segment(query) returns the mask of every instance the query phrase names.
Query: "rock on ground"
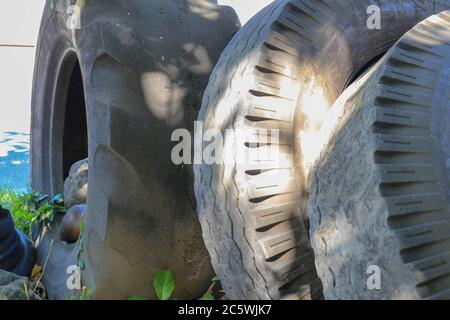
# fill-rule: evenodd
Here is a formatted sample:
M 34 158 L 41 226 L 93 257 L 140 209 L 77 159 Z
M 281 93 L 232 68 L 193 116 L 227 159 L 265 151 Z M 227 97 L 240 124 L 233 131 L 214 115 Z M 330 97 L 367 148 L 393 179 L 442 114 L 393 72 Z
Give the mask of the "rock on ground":
M 33 291 L 31 282 L 28 279 L 0 269 L 0 300 L 40 300 L 39 296 L 31 291 Z
M 72 206 L 82 204 L 86 204 L 87 199 L 88 183 L 88 158 L 75 163 L 70 170 L 69 175 L 65 181 L 64 186 L 64 201 L 67 208 L 71 208 Z

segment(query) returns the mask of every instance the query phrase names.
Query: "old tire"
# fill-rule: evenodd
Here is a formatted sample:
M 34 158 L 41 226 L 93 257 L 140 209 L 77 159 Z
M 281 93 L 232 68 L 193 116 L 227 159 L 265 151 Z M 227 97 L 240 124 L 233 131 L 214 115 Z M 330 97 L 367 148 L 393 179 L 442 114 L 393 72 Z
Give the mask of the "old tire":
M 65 299 L 71 292 L 66 291 L 67 268 L 69 263 L 81 265 L 83 286 L 92 291 L 95 299 L 124 299 L 137 295 L 154 298 L 153 279 L 156 272 L 169 269 L 173 272 L 176 285 L 174 296 L 180 298 L 197 298 L 207 288 L 213 275 L 208 254 L 204 246 L 195 209 L 192 168 L 173 165 L 171 158 L 171 132 L 177 128 L 192 129 L 209 75 L 222 50 L 238 28 L 237 18 L 233 11 L 201 0 L 185 2 L 161 0 L 150 1 L 132 0 L 76 1 L 77 7 L 67 7 L 73 1 L 47 1 L 39 36 L 32 98 L 32 185 L 36 190 L 50 194 L 60 194 L 71 165 L 80 159 L 89 158 L 89 182 L 86 221 L 81 244 L 69 245 L 58 240 L 56 229 L 49 233 L 53 243 L 44 237 L 38 241 L 42 244 L 38 259 L 42 265 L 51 251 L 44 278 L 51 298 Z M 220 35 L 213 30 L 221 30 Z
M 423 21 L 404 36 L 372 71 L 371 75 L 353 91 L 350 99 L 341 101 L 345 114 L 335 132 L 331 142 L 322 155 L 311 177 L 311 196 L 308 202 L 311 226 L 311 241 L 315 253 L 318 273 L 323 282 L 325 297 L 331 299 L 450 299 L 450 123 L 449 85 L 450 77 L 450 10 Z
M 367 10 L 373 1 L 279 0 L 266 7 L 239 31 L 223 53 L 212 75 L 203 102 L 199 117 L 203 123 L 203 130 L 219 131 L 224 139 L 222 147 L 218 152 L 219 164 L 198 164 L 194 166 L 198 211 L 206 244 L 214 267 L 229 297 L 236 299 L 297 299 L 321 297 L 321 284 L 317 277 L 307 231 L 308 225 L 306 214 L 306 185 L 309 169 L 325 140 L 318 140 L 316 133 L 331 105 L 346 86 L 379 56 L 387 51 L 403 34 L 417 23 L 450 3 L 423 0 L 378 1 L 381 11 L 381 30 L 370 30 L 367 26 Z M 257 133 L 258 129 L 279 129 L 279 145 L 268 144 L 267 133 Z M 269 156 L 242 163 L 234 155 L 251 155 L 266 148 Z M 241 143 L 235 138 L 241 132 L 246 132 L 250 137 Z M 208 142 L 195 148 L 198 155 L 205 150 Z

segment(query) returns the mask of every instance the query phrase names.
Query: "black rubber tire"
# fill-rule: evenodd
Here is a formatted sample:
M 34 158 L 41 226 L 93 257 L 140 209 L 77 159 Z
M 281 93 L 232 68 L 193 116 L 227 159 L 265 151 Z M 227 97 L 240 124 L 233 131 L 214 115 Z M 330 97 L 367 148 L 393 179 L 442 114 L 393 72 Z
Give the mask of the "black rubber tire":
M 311 196 L 308 202 L 311 226 L 311 241 L 315 253 L 318 273 L 323 282 L 325 298 L 333 299 L 450 299 L 450 293 L 450 86 L 450 10 L 423 21 L 407 33 L 377 65 L 368 77 L 352 91 L 351 98 L 342 101 L 340 108 L 345 110 L 345 115 L 336 129 L 331 143 L 322 155 L 311 177 Z M 370 290 L 367 284 L 370 275 L 376 276 L 375 271 L 380 272 L 381 282 L 378 290 Z M 379 267 L 368 271 L 371 266 Z
M 415 0 L 377 1 L 381 9 L 382 30 L 369 30 L 367 26 L 367 10 L 373 1 L 331 0 L 278 0 L 265 8 L 239 31 L 223 53 L 211 77 L 198 119 L 204 122 L 204 130 L 219 130 L 224 138 L 223 148 L 219 152 L 225 164 L 194 166 L 198 211 L 206 244 L 211 256 L 213 265 L 230 299 L 292 299 L 321 298 L 321 285 L 314 268 L 314 255 L 310 246 L 306 213 L 307 176 L 317 151 L 308 149 L 329 108 L 343 90 L 372 61 L 388 50 L 406 31 L 450 2 L 422 1 Z M 253 132 L 260 129 L 280 129 L 279 151 L 272 156 L 286 159 L 274 165 L 273 158 L 259 159 L 252 163 L 240 164 L 233 156 L 267 148 L 264 134 L 240 144 L 235 141 L 236 134 L 226 134 L 226 130 Z M 197 145 L 196 152 L 203 152 Z
M 154 298 L 153 279 L 156 272 L 167 269 L 172 270 L 176 285 L 174 296 L 178 298 L 198 298 L 207 289 L 214 274 L 203 242 L 195 208 L 192 167 L 175 165 L 171 160 L 171 150 L 176 143 L 171 141 L 171 133 L 178 128 L 185 128 L 192 131 L 204 90 L 213 67 L 223 49 L 240 26 L 233 10 L 203 1 L 152 0 L 47 1 L 46 3 L 38 42 L 32 101 L 32 185 L 36 190 L 51 194 L 62 193 L 63 181 L 71 164 L 89 155 L 89 176 L 88 207 L 81 252 L 77 252 L 77 245 L 71 246 L 54 239 L 52 254 L 48 266 L 54 275 L 46 275 L 50 287 L 57 291 L 63 287 L 68 276 L 60 266 L 67 257 L 83 256 L 85 267 L 82 274 L 83 284 L 92 291 L 95 299 L 126 299 L 135 294 Z M 68 4 L 76 4 L 81 7 L 81 30 L 68 30 Z M 68 107 L 66 102 L 76 105 L 70 111 L 71 119 L 67 122 Z M 82 86 L 69 88 L 75 80 L 82 81 Z M 87 137 L 84 133 L 83 118 L 87 118 Z M 63 138 L 71 135 L 70 143 L 64 145 Z M 56 291 L 52 298 L 67 298 Z M 41 251 L 39 261 L 45 261 L 46 255 Z M 87 138 L 88 150 L 82 150 Z M 75 72 L 78 65 L 82 74 Z

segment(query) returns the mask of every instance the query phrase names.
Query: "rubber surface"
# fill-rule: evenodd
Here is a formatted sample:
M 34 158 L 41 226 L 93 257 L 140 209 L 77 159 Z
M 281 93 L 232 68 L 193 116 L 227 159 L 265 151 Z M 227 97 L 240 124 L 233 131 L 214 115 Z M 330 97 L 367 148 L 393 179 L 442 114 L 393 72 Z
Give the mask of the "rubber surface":
M 323 282 L 325 297 L 329 299 L 450 299 L 450 113 L 449 93 L 450 69 L 450 11 L 445 11 L 420 23 L 405 35 L 370 72 L 337 106 L 345 111 L 329 145 L 322 154 L 316 168 L 311 174 L 310 197 L 308 204 L 311 226 L 310 232 L 318 273 Z
M 174 296 L 178 298 L 198 298 L 207 289 L 213 275 L 208 254 L 204 246 L 195 210 L 192 167 L 176 166 L 171 161 L 171 151 L 175 143 L 170 141 L 173 130 L 180 128 L 191 130 L 211 71 L 224 47 L 238 28 L 238 19 L 232 10 L 201 1 L 156 0 L 152 1 L 132 0 L 64 1 L 47 1 L 39 37 L 33 91 L 32 114 L 32 184 L 37 191 L 53 194 L 62 192 L 64 178 L 73 162 L 84 158 L 81 153 L 88 151 L 89 156 L 88 209 L 81 247 L 62 243 L 57 239 L 57 230 L 48 233 L 54 242 L 47 238 L 40 239 L 39 261 L 43 263 L 51 251 L 46 277 L 52 298 L 65 299 L 66 264 L 71 262 L 84 266 L 82 273 L 83 285 L 92 290 L 94 299 L 127 299 L 134 295 L 154 298 L 153 279 L 156 272 L 169 269 L 173 272 L 176 285 Z M 80 7 L 80 29 L 71 30 L 67 26 L 71 3 Z M 88 149 L 83 132 L 83 103 L 86 107 Z M 82 257 L 83 264 L 79 259 L 73 262 L 74 257 Z
M 228 297 L 234 299 L 297 299 L 322 298 L 321 285 L 315 271 L 314 260 L 308 237 L 308 221 L 306 212 L 307 176 L 325 139 L 316 135 L 332 104 L 343 90 L 372 61 L 388 50 L 406 31 L 450 2 L 422 1 L 378 1 L 382 14 L 380 31 L 367 28 L 367 10 L 373 1 L 329 0 L 279 0 L 266 7 L 239 31 L 223 53 L 211 77 L 198 120 L 204 121 L 204 130 L 218 130 L 224 138 L 223 146 L 218 152 L 222 161 L 218 164 L 203 164 L 194 166 L 198 211 L 206 244 L 215 270 L 223 284 Z M 267 133 L 258 129 L 279 130 L 279 143 L 268 143 Z M 242 163 L 237 158 L 241 153 L 255 160 Z M 236 137 L 243 132 L 248 133 L 242 144 Z M 196 147 L 197 154 L 203 151 L 205 144 Z M 257 155 L 264 150 L 265 157 Z

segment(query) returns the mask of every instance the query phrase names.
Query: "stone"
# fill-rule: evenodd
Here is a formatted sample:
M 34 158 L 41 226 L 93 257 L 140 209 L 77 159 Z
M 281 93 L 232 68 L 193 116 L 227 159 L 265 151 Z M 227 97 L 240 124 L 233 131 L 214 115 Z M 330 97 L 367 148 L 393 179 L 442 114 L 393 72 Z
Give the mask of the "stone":
M 38 252 L 37 257 L 37 264 L 41 266 L 45 265 L 45 270 L 42 275 L 41 281 L 45 287 L 48 300 L 65 300 L 72 296 L 77 296 L 79 291 L 71 289 L 67 286 L 67 281 L 71 275 L 66 272 L 78 263 L 78 258 L 79 250 L 78 243 L 69 243 L 59 240 L 59 232 L 62 221 L 64 217 L 64 213 L 59 213 L 55 215 L 54 223 L 46 225 L 41 229 L 36 243 Z
M 71 168 L 69 174 L 64 183 L 64 202 L 67 208 L 70 208 L 76 205 L 86 204 L 87 200 L 88 184 L 88 159 L 84 159 L 75 163 Z
M 0 269 L 0 300 L 41 300 L 41 298 L 33 291 L 34 287 L 32 283 L 28 279 L 6 271 Z
M 68 243 L 75 243 L 79 239 L 81 231 L 81 223 L 83 220 L 84 214 L 86 210 L 86 205 L 76 205 L 69 209 L 69 211 L 65 214 L 59 227 L 59 239 Z

